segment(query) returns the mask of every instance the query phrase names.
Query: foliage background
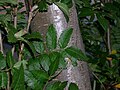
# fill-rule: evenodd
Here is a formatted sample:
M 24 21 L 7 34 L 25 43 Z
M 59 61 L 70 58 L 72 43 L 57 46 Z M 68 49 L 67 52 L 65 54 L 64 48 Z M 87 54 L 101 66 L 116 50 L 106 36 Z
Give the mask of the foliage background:
M 120 42 L 120 32 L 119 28 L 120 18 L 119 19 L 120 11 L 120 0 L 107 1 L 103 2 L 102 0 L 96 0 L 92 1 L 88 0 L 74 0 L 75 2 L 78 13 L 80 27 L 82 31 L 82 36 L 84 41 L 86 52 L 85 56 L 78 48 L 74 47 L 68 47 L 68 43 L 70 39 L 72 33 L 72 29 L 70 28 L 66 31 L 62 33 L 57 44 L 56 36 L 57 37 L 55 29 L 53 25 L 49 25 L 48 31 L 46 35 L 46 43 L 44 43 L 43 39 L 39 33 L 33 32 L 34 33 L 29 32 L 29 28 L 33 13 L 36 12 L 36 3 L 38 6 L 38 10 L 41 12 L 46 11 L 49 5 L 53 3 L 57 5 L 63 12 L 68 22 L 69 18 L 68 17 L 69 13 L 69 9 L 72 5 L 71 0 L 33 0 L 32 4 L 28 5 L 29 6 L 25 11 L 23 10 L 24 4 L 23 2 L 17 2 L 17 0 L 1 0 L 0 3 L 0 44 L 1 48 L 0 61 L 0 88 L 4 90 L 8 89 L 21 90 L 63 90 L 67 84 L 67 81 L 65 82 L 56 81 L 52 83 L 48 83 L 56 77 L 56 75 L 60 73 L 60 71 L 66 67 L 66 63 L 64 59 L 66 57 L 72 61 L 73 61 L 73 65 L 76 65 L 76 61 L 81 59 L 88 62 L 91 73 L 91 81 L 93 90 L 108 90 L 115 90 L 120 88 L 120 46 L 119 48 Z M 76 84 L 72 83 L 68 86 L 70 90 L 79 90 Z M 60 50 L 57 47 L 58 42 Z

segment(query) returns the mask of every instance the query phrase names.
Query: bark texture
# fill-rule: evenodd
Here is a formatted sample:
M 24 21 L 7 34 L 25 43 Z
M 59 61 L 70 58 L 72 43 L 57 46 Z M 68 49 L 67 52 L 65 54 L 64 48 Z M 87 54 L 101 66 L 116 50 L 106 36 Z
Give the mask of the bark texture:
M 63 30 L 64 30 L 69 27 L 72 27 L 73 29 L 73 34 L 70 42 L 69 45 L 74 45 L 78 47 L 84 52 L 85 52 L 83 43 L 82 38 L 80 32 L 78 21 L 76 10 L 75 6 L 73 6 L 70 10 L 69 22 L 67 23 L 64 16 L 62 12 L 57 6 L 53 4 L 53 5 L 50 6 L 47 12 L 42 13 L 38 13 L 33 20 L 31 26 L 31 30 L 33 31 L 37 31 L 41 33 L 43 37 L 44 37 L 47 31 L 47 29 L 50 24 L 54 24 L 55 28 L 56 28 L 58 37 L 59 37 Z M 78 62 L 78 66 L 77 67 L 73 67 L 73 65 L 68 61 L 67 69 L 62 71 L 60 74 L 57 78 L 59 80 L 64 81 L 68 80 L 67 81 L 75 83 L 79 86 L 79 90 L 91 90 L 90 80 L 88 68 L 87 63 L 82 61 Z M 68 90 L 67 88 L 64 90 Z

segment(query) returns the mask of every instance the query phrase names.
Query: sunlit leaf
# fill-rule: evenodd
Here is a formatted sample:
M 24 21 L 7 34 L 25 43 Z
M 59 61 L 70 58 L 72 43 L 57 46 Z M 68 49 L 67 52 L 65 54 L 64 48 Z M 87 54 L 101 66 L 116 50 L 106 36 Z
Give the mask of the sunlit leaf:
M 21 30 L 19 31 L 13 35 L 17 38 L 24 36 L 23 35 L 27 34 L 27 31 L 23 30 Z
M 118 84 L 113 87 L 117 88 L 120 88 L 120 84 Z
M 23 61 L 18 61 L 18 62 L 14 64 L 14 68 L 15 68 L 19 69 L 22 64 L 25 70 L 27 68 L 27 64 L 28 64 L 26 60 L 21 60 Z
M 19 69 L 22 63 L 22 61 L 17 61 L 19 62 L 15 63 L 14 68 L 15 68 Z
M 111 53 L 112 54 L 117 54 L 117 51 L 116 50 L 112 50 Z

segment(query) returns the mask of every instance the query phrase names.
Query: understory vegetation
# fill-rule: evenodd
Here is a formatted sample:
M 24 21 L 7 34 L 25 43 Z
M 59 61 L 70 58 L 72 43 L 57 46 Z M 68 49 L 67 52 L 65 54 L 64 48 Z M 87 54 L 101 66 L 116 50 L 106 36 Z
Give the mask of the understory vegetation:
M 27 5 L 30 7 L 25 6 L 29 3 L 24 2 L 19 2 L 16 0 L 0 0 L 0 59 L 0 90 L 63 90 L 67 85 L 69 90 L 78 90 L 78 86 L 74 83 L 68 83 L 67 81 L 63 82 L 54 79 L 60 74 L 62 70 L 66 69 L 68 62 L 72 63 L 74 67 L 77 65 L 77 61 L 83 60 L 87 62 L 90 70 L 91 82 L 92 90 L 119 90 L 120 86 L 120 27 L 120 1 L 118 0 L 107 1 L 103 2 L 102 0 L 74 0 L 76 7 L 79 20 L 79 24 L 85 48 L 85 54 L 78 48 L 74 46 L 68 46 L 73 30 L 70 26 L 67 30 L 63 31 L 59 38 L 57 37 L 57 33 L 55 28 L 53 24 L 50 25 L 47 32 L 45 36 L 45 41 L 39 32 L 30 32 L 30 26 L 31 22 L 37 12 L 43 12 L 47 11 L 48 7 L 53 4 L 53 3 L 59 7 L 64 14 L 66 21 L 69 21 L 69 10 L 72 6 L 72 0 L 33 0 L 32 4 Z

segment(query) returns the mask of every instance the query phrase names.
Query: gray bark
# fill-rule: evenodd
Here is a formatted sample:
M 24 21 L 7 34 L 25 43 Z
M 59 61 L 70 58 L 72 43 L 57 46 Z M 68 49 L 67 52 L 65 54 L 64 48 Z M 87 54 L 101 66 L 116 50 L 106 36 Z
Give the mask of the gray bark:
M 48 12 L 40 13 L 37 14 L 33 20 L 31 26 L 31 30 L 34 31 L 39 31 L 43 36 L 44 37 L 47 31 L 47 29 L 50 24 L 54 24 L 55 27 L 57 32 L 58 37 L 59 39 L 59 37 L 63 30 L 64 30 L 69 27 L 72 27 L 73 28 L 73 32 L 71 40 L 69 44 L 70 46 L 73 45 L 77 46 L 79 48 L 84 52 L 85 52 L 83 43 L 82 38 L 80 32 L 78 21 L 76 10 L 74 6 L 70 9 L 70 14 L 69 19 L 70 19 L 68 23 L 66 21 L 64 16 L 62 12 L 57 6 L 53 4 L 49 7 Z M 76 83 L 79 87 L 79 90 L 91 90 L 91 88 L 89 74 L 87 63 L 83 61 L 79 61 L 77 67 L 72 67 L 74 66 L 70 63 L 72 62 L 68 62 L 67 69 L 62 71 L 58 77 L 57 78 L 58 80 L 65 81 L 67 80 L 70 84 L 70 82 Z M 68 88 L 64 89 L 67 90 L 67 89 Z

